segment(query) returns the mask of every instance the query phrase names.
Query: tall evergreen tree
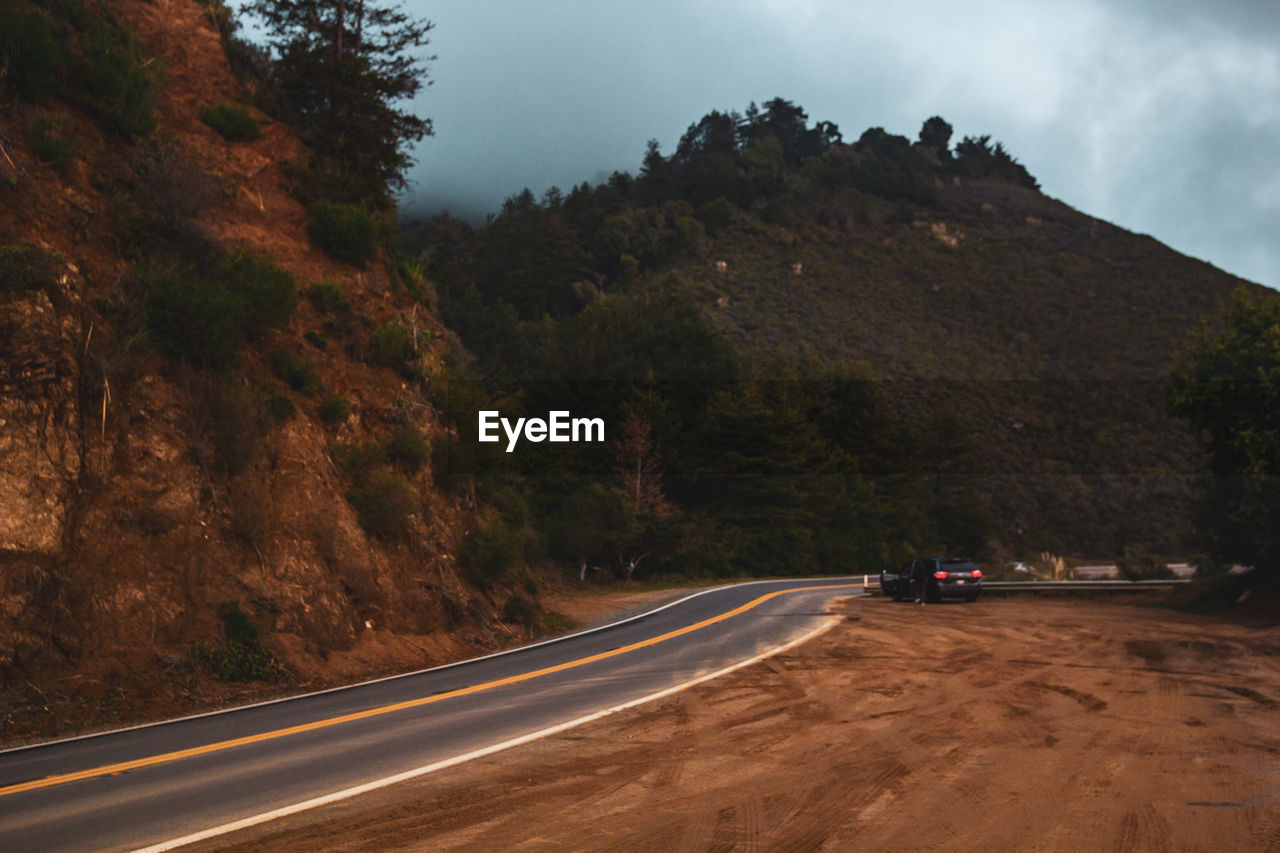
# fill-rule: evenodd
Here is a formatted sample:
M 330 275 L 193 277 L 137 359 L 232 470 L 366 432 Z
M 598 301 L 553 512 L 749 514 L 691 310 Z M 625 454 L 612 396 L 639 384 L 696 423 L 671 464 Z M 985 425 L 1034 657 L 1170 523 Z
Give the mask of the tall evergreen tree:
M 310 165 L 312 194 L 334 200 L 389 207 L 393 192 L 406 186 L 404 172 L 412 162 L 408 146 L 433 132 L 430 120 L 414 114 L 403 105 L 429 83 L 426 64 L 434 58 L 421 56 L 433 24 L 410 17 L 401 7 L 368 0 L 254 0 L 245 9 L 262 21 L 274 59 L 273 74 L 290 120 L 296 123 L 314 156 Z

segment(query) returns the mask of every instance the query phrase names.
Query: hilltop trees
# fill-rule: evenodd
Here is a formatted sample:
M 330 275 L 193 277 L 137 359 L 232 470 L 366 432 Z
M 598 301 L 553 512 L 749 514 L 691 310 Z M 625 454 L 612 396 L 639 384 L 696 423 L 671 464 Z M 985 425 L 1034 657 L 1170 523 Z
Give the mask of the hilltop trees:
M 307 169 L 308 202 L 323 198 L 330 201 L 390 207 L 392 193 L 405 185 L 404 172 L 411 162 L 408 146 L 433 132 L 430 120 L 418 116 L 400 106 L 428 84 L 426 63 L 433 58 L 420 56 L 433 24 L 412 18 L 399 7 L 368 0 L 255 0 L 245 8 L 263 22 L 275 60 L 271 73 L 289 119 L 298 126 L 313 155 Z

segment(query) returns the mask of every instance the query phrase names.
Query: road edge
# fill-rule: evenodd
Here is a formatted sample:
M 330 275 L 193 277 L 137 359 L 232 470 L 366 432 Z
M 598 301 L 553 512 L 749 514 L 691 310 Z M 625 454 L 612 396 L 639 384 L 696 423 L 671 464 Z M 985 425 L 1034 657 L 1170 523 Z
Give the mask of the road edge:
M 334 803 L 474 760 L 547 737 L 674 694 L 741 669 L 796 647 L 826 632 L 839 623 L 840 619 L 828 619 L 806 634 L 732 665 L 663 690 L 550 727 L 496 744 L 356 786 L 173 839 L 137 849 L 132 853 L 160 853 Z

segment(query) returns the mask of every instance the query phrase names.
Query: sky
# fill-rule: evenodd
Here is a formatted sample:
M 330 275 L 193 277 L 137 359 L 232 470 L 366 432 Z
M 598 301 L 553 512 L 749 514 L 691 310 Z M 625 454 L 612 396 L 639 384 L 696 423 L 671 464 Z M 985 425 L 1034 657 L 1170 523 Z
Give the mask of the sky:
M 1038 179 L 1046 195 L 1248 279 L 1280 289 L 1280 0 L 987 0 L 886 3 L 821 0 L 406 0 L 406 11 L 433 22 L 429 87 L 417 98 L 416 111 L 433 120 L 435 135 L 419 144 L 404 207 L 421 214 L 442 210 L 478 221 L 526 186 L 539 196 L 549 187 L 601 182 L 612 170 L 638 171 L 647 140 L 655 138 L 669 155 L 688 126 L 712 109 L 739 111 L 779 95 L 804 107 L 812 121 L 834 121 L 849 142 L 874 125 L 914 140 L 924 119 L 941 114 L 961 136 L 991 134 Z

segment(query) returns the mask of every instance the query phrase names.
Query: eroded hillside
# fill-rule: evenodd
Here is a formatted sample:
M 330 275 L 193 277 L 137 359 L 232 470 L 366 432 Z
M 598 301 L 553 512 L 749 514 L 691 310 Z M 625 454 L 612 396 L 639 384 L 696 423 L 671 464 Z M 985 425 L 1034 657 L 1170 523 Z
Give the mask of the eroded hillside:
M 453 554 L 474 516 L 469 497 L 448 497 L 433 484 L 429 448 L 442 429 L 430 399 L 440 376 L 444 339 L 422 282 L 381 254 L 362 266 L 333 260 L 313 245 L 307 209 L 290 195 L 290 167 L 301 147 L 289 128 L 254 111 L 261 137 L 229 142 L 200 117 L 216 104 L 243 104 L 249 96 L 230 72 L 211 10 L 191 0 L 119 1 L 61 16 L 19 3 L 15 14 L 41 14 L 73 45 L 68 62 L 87 63 L 86 21 L 110 20 L 113 33 L 135 32 L 138 74 L 155 72 L 153 130 L 114 131 L 86 101 L 64 88 L 37 100 L 15 98 L 0 109 L 0 340 L 0 738 L 44 735 L 219 701 L 240 689 L 216 678 L 263 677 L 281 689 L 436 662 L 500 643 L 523 631 L 499 620 L 490 598 L 462 577 Z M 229 300 L 240 312 L 220 365 L 192 339 Z

